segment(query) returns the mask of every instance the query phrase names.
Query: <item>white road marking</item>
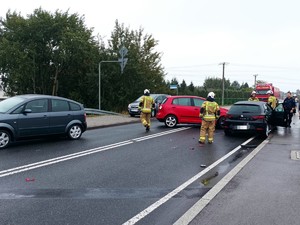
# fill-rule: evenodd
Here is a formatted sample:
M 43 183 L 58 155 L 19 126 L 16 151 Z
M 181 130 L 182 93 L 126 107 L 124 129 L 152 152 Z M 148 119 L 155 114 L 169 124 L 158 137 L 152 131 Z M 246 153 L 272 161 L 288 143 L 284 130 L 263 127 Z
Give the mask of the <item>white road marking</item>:
M 144 137 L 134 139 L 121 142 L 112 144 L 83 151 L 63 156 L 50 159 L 34 163 L 21 166 L 5 170 L 0 171 L 0 178 L 27 171 L 42 167 L 48 166 L 54 164 L 65 161 L 77 158 L 96 153 L 105 151 L 130 144 L 132 144 L 136 142 L 146 140 L 151 138 L 158 137 L 169 134 L 182 131 L 188 129 L 189 129 L 189 127 L 187 128 L 183 128 L 173 129 L 169 131 L 159 133 L 151 135 L 148 135 Z
M 137 142 L 146 140 L 151 139 L 157 137 L 158 137 L 169 134 L 185 130 L 190 129 L 190 127 L 187 127 L 183 128 L 179 128 L 175 130 L 172 129 L 172 130 L 167 131 L 155 134 L 149 135 L 143 137 L 132 139 L 133 141 Z
M 138 222 L 153 211 L 169 200 L 183 190 L 188 186 L 197 180 L 202 176 L 208 172 L 219 164 L 226 159 L 232 155 L 236 152 L 242 147 L 240 146 L 239 146 L 234 149 L 221 158 L 216 161 L 212 164 L 200 172 L 184 183 L 154 203 L 133 217 L 124 223 L 122 224 L 125 225 L 132 225 Z M 240 145 L 244 145 L 248 143 L 254 139 L 254 136 L 243 143 Z
M 270 141 L 267 138 L 244 159 L 237 165 L 225 176 L 197 202 L 181 217 L 172 225 L 186 225 L 190 223 L 206 206 L 229 182 L 259 151 Z

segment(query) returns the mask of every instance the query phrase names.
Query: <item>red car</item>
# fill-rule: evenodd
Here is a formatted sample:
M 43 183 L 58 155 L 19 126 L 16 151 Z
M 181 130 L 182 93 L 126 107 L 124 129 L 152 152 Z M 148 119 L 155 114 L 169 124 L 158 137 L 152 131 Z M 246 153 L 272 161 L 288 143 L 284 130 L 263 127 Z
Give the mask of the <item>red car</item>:
M 167 127 L 174 127 L 178 124 L 200 124 L 202 121 L 200 117 L 199 117 L 201 105 L 206 99 L 201 97 L 195 96 L 169 96 L 164 100 L 160 106 L 156 117 L 160 122 L 164 122 Z M 216 121 L 218 127 L 221 127 L 226 115 L 228 109 L 220 107 L 220 118 Z

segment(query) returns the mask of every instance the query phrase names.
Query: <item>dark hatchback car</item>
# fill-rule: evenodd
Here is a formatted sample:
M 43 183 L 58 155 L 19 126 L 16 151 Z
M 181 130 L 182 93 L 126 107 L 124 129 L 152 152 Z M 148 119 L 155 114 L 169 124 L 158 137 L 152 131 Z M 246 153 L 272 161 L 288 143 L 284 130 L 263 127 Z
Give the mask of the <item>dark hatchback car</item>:
M 170 96 L 166 94 L 150 94 L 150 95 L 154 100 L 155 104 L 155 108 L 152 110 L 151 115 L 153 117 L 155 117 L 158 111 L 159 107 L 159 106 L 167 96 Z M 128 105 L 128 111 L 131 117 L 133 117 L 137 115 L 140 115 L 140 110 L 138 109 L 140 101 L 140 100 L 142 96 L 141 96 L 133 102 Z
M 272 129 L 277 126 L 284 126 L 284 111 L 283 106 L 281 103 L 273 110 L 266 102 L 258 101 L 239 101 L 232 105 L 227 113 L 226 118 L 223 124 L 224 131 L 226 135 L 230 135 L 236 133 L 248 133 L 259 134 L 263 137 L 267 137 Z
M 87 128 L 86 115 L 82 104 L 72 100 L 60 97 L 44 95 L 27 94 L 29 95 L 21 95 L 12 97 L 0 102 L 0 149 L 7 147 L 10 143 L 20 139 L 41 136 L 62 134 L 67 136 L 71 139 L 75 140 L 80 138 L 82 134 Z

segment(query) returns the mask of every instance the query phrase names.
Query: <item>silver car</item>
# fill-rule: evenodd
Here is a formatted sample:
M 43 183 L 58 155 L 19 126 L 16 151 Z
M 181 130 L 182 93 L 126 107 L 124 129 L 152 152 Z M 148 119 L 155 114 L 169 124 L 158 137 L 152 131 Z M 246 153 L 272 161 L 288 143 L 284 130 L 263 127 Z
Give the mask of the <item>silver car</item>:
M 79 139 L 87 127 L 86 116 L 83 105 L 75 101 L 65 98 L 55 96 L 43 95 L 30 94 L 26 95 L 20 95 L 9 98 L 0 102 L 0 150 L 6 147 L 11 143 L 20 139 L 40 136 L 55 135 L 59 134 L 68 136 L 70 139 L 74 140 Z
M 152 110 L 151 115 L 153 117 L 155 117 L 157 112 L 158 112 L 159 108 L 159 106 L 167 96 L 170 96 L 166 94 L 150 94 L 150 96 L 154 99 L 155 103 L 155 108 Z M 128 111 L 131 117 L 133 117 L 137 115 L 140 115 L 140 110 L 138 109 L 140 101 L 140 100 L 142 96 L 141 96 L 133 102 L 128 105 Z

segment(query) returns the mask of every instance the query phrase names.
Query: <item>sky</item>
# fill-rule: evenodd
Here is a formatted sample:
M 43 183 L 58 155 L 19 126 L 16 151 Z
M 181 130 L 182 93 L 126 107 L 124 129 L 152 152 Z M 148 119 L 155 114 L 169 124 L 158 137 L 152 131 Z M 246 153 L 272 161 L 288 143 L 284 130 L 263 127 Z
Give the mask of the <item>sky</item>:
M 159 42 L 155 50 L 162 53 L 162 65 L 167 73 L 165 80 L 175 78 L 181 83 L 183 78 L 188 86 L 192 81 L 195 86 L 202 86 L 205 79 L 209 77 L 222 78 L 223 70 L 221 63 L 226 62 L 224 73 L 226 80 L 237 81 L 241 84 L 247 82 L 250 86 L 254 86 L 255 76 L 257 80 L 267 81 L 285 92 L 300 89 L 300 12 L 300 0 L 294 0 L 164 0 L 97 0 L 76 1 L 72 0 L 54 0 L 50 1 L 40 0 L 1 0 L 0 17 L 4 17 L 8 10 L 15 11 L 25 17 L 39 7 L 45 10 L 52 12 L 59 10 L 77 14 L 84 17 L 86 27 L 94 29 L 94 36 L 101 35 L 105 40 L 109 39 L 116 20 L 133 30 L 144 29 L 144 34 L 151 34 Z

